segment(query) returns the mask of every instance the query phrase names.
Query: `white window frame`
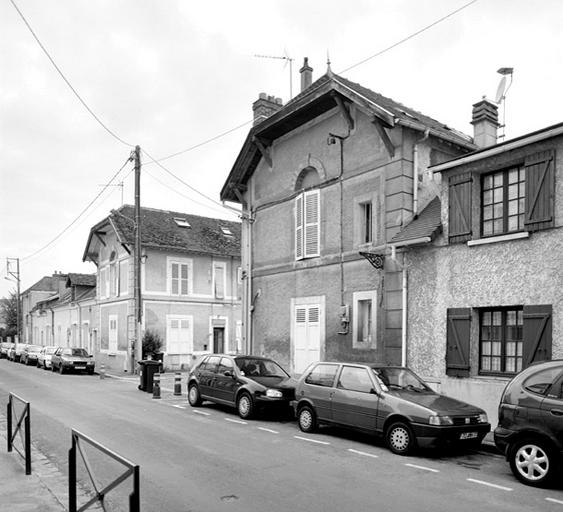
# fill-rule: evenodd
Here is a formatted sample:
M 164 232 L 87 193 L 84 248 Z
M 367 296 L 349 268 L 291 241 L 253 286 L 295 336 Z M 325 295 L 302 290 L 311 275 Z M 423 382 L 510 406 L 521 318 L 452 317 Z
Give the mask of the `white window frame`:
M 185 297 L 193 295 L 193 260 L 184 258 L 167 258 L 167 291 L 168 295 Z M 173 294 L 172 279 L 172 267 L 176 263 L 178 266 L 179 271 L 178 284 L 178 292 Z M 182 294 L 181 279 L 181 269 L 182 265 L 186 265 L 188 274 L 187 279 L 187 294 Z
M 226 276 L 227 272 L 226 263 L 224 262 L 213 262 L 213 269 L 212 290 L 212 294 L 214 298 L 221 299 L 227 299 L 227 281 Z M 217 281 L 217 276 L 216 269 L 218 268 L 222 268 L 223 275 L 222 277 L 223 297 L 217 295 L 216 285 Z
M 377 348 L 377 290 L 373 290 L 369 291 L 353 292 L 353 317 L 352 321 L 353 335 L 353 348 L 364 349 L 373 349 Z M 367 300 L 371 300 L 371 328 L 368 340 L 361 340 L 357 338 L 360 330 L 360 316 L 359 318 L 360 307 L 359 302 Z
M 295 259 L 298 260 L 320 256 L 320 232 L 321 218 L 320 189 L 304 192 L 295 198 Z
M 119 328 L 118 315 L 108 315 L 108 352 L 112 353 L 116 353 L 118 350 Z M 111 338 L 111 334 L 113 330 L 111 327 L 113 321 L 115 321 L 115 342 Z

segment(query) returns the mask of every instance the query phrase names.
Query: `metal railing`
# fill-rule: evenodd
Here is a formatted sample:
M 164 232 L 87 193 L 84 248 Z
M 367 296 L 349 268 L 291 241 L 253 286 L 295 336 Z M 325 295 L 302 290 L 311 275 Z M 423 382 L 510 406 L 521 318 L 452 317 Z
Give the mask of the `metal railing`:
M 69 512 L 80 512 L 86 510 L 92 505 L 98 503 L 105 509 L 104 502 L 106 495 L 129 477 L 133 476 L 133 491 L 129 496 L 129 512 L 140 512 L 140 481 L 139 466 L 132 463 L 123 457 L 117 454 L 106 447 L 72 428 L 72 446 L 69 452 Z M 100 489 L 92 468 L 81 446 L 83 442 L 87 443 L 127 468 L 124 473 L 117 477 L 111 482 L 104 487 Z M 77 507 L 77 497 L 76 486 L 77 482 L 76 473 L 76 466 L 77 452 L 81 457 L 96 495 L 78 509 Z
M 24 458 L 26 475 L 31 475 L 31 458 L 30 403 L 22 399 L 13 393 L 9 393 L 9 401 L 7 405 L 7 451 L 11 452 L 13 449 Z M 24 453 L 20 452 L 18 448 L 14 443 L 14 439 L 19 432 Z M 19 417 L 15 407 L 16 402 L 21 402 L 24 406 Z M 14 424 L 14 419 L 16 424 L 14 432 L 11 431 Z M 22 424 L 23 426 L 23 434 L 22 431 Z

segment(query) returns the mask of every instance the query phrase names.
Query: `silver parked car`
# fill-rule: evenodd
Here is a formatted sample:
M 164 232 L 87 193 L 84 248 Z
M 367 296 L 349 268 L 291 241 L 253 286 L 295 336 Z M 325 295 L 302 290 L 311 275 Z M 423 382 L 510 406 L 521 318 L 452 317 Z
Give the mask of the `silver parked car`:
M 54 353 L 58 347 L 52 346 L 44 346 L 41 350 L 38 356 L 37 365 L 38 368 L 49 369 L 51 368 L 51 357 Z

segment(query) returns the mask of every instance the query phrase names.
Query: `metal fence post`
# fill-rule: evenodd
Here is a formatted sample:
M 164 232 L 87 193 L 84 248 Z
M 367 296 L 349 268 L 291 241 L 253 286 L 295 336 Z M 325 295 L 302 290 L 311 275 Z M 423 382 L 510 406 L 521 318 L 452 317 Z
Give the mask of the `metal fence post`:
M 31 435 L 30 428 L 31 424 L 30 419 L 30 405 L 28 402 L 26 405 L 26 416 L 24 421 L 25 427 L 25 459 L 26 475 L 31 475 Z
M 76 512 L 76 471 L 76 442 L 74 434 L 72 434 L 72 445 L 69 451 L 69 461 L 68 459 L 69 467 L 69 512 Z
M 12 397 L 10 393 L 7 409 L 7 429 L 8 433 L 7 438 L 7 451 L 10 452 L 12 451 Z
M 133 492 L 130 496 L 130 506 L 129 508 L 130 512 L 140 512 L 140 485 L 139 470 L 139 466 L 135 466 L 133 469 L 133 473 L 134 487 Z

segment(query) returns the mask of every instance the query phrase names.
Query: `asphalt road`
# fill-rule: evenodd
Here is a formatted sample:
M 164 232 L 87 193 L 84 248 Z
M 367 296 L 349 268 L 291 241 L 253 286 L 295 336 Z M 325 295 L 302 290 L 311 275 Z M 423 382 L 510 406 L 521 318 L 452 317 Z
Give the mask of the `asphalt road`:
M 97 376 L 57 374 L 0 360 L 0 400 L 4 412 L 10 391 L 31 403 L 32 437 L 37 447 L 66 474 L 72 427 L 141 466 L 141 503 L 143 511 L 301 511 L 428 511 L 439 512 L 487 510 L 516 512 L 534 510 L 563 511 L 563 488 L 545 490 L 524 486 L 514 479 L 502 456 L 478 452 L 437 453 L 427 452 L 410 457 L 393 456 L 377 439 L 327 427 L 315 434 L 302 434 L 293 421 L 270 418 L 242 422 L 233 411 L 210 404 L 191 409 L 185 395 L 179 398 L 164 390 L 160 401 L 138 390 L 136 380 L 101 379 Z M 88 448 L 86 453 L 101 485 L 119 473 L 117 466 Z M 117 510 L 132 486 L 124 483 L 112 503 Z M 80 470 L 82 481 L 88 483 L 85 472 Z

